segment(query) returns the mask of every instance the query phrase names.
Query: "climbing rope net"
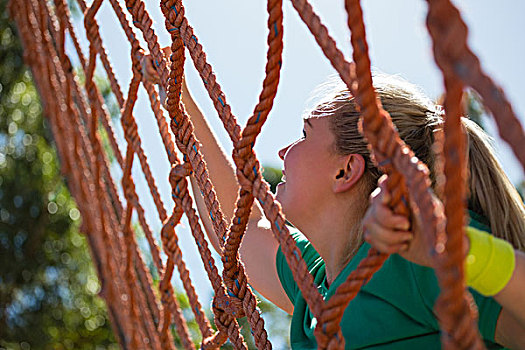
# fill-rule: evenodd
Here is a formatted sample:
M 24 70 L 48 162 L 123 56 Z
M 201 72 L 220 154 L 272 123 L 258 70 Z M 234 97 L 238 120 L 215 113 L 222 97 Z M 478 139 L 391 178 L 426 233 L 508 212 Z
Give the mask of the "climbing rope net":
M 328 301 L 323 300 L 289 232 L 279 206 L 262 177 L 260 165 L 252 148 L 270 111 L 278 88 L 283 46 L 283 0 L 268 0 L 268 46 L 266 74 L 257 106 L 244 127 L 239 124 L 186 17 L 181 0 L 160 0 L 160 6 L 165 18 L 165 28 L 171 36 L 171 55 L 167 57 L 163 54 L 143 0 L 125 0 L 125 10 L 117 0 L 109 1 L 131 45 L 132 77 L 126 97 L 122 91 L 102 42 L 96 17 L 103 0 L 94 0 L 89 7 L 84 0 L 76 0 L 83 13 L 89 48 L 88 57 L 83 55 L 66 0 L 11 0 L 9 10 L 16 23 L 25 48 L 25 59 L 32 69 L 57 146 L 63 173 L 82 214 L 82 229 L 89 241 L 116 337 L 123 348 L 174 349 L 172 324 L 185 349 L 195 348 L 172 285 L 173 273 L 176 266 L 202 337 L 202 349 L 217 348 L 228 339 L 238 350 L 246 347 L 236 319 L 247 316 L 257 348 L 271 348 L 254 294 L 248 284 L 238 252 L 254 199 L 260 203 L 292 271 L 293 275 L 317 322 L 315 333 L 319 348 L 342 349 L 345 342 L 339 326 L 346 306 L 389 256 L 373 249 Z M 428 170 L 398 136 L 389 116 L 376 97 L 373 89 L 365 30 L 359 0 L 345 0 L 353 52 L 353 64 L 347 61 L 307 0 L 290 0 L 297 12 L 358 103 L 362 115 L 363 132 L 371 147 L 374 161 L 389 178 L 387 186 L 393 193 L 390 205 L 397 213 L 410 214 L 405 199 L 408 193 L 419 208 L 416 212 L 434 243 L 436 272 L 442 292 L 435 306 L 441 329 L 444 348 L 484 348 L 476 326 L 477 312 L 465 287 L 463 275 L 463 235 L 466 166 L 464 161 L 465 139 L 460 124 L 462 91 L 466 85 L 475 89 L 495 118 L 501 137 L 509 143 L 524 168 L 525 154 L 518 149 L 525 144 L 525 134 L 502 90 L 483 71 L 479 61 L 467 45 L 467 29 L 458 11 L 449 0 L 428 0 L 427 26 L 432 39 L 435 59 L 443 74 L 446 89 L 444 103 L 446 115 L 443 138 L 439 140 L 443 162 L 446 229 L 440 228 L 432 199 Z M 240 189 L 235 213 L 230 225 L 225 221 L 207 172 L 191 122 L 180 99 L 183 69 L 187 51 L 191 58 L 234 146 L 233 157 Z M 141 86 L 146 90 L 171 168 L 169 173 L 174 209 L 168 213 L 160 196 L 139 136 L 133 110 Z M 194 289 L 179 246 L 175 229 L 184 214 L 187 218 L 214 292 L 212 307 L 217 331 L 212 328 Z M 218 272 L 188 191 L 187 176 L 195 175 L 221 246 L 222 276 Z M 124 156 L 119 148 L 110 117 L 101 93 L 94 80 L 97 57 L 101 61 L 121 111 L 121 121 L 127 143 Z M 135 157 L 139 162 L 162 224 L 160 248 L 145 217 L 131 174 Z M 161 282 L 156 288 L 136 240 L 131 220 L 134 211 L 145 236 Z M 141 63 L 147 51 L 152 57 L 160 78 L 159 87 L 167 93 L 166 109 L 162 108 L 157 87 L 144 78 Z M 110 173 L 110 162 L 101 140 L 100 130 L 105 129 L 114 156 L 123 174 L 121 183 L 124 202 Z M 73 44 L 85 79 L 82 87 L 65 47 L 67 35 Z M 142 48 L 136 33 L 141 33 L 148 47 Z M 167 257 L 165 263 L 161 257 L 161 248 Z

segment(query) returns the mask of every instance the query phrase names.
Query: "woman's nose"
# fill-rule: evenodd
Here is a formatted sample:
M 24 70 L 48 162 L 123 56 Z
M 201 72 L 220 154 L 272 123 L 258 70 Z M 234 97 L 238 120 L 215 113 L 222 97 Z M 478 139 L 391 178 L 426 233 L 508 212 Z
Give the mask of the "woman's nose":
M 289 145 L 285 147 L 278 151 L 278 154 L 281 160 L 284 160 L 284 157 L 286 153 L 290 147 L 292 145 Z

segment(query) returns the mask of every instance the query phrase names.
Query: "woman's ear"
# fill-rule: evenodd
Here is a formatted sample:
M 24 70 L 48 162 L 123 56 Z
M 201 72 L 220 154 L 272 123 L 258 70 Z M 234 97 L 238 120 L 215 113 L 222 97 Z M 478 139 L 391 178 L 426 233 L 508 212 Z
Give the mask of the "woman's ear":
M 334 175 L 334 182 L 333 189 L 335 193 L 341 193 L 346 191 L 352 188 L 364 174 L 366 164 L 365 160 L 363 156 L 359 154 L 352 154 L 341 157 L 340 166 Z

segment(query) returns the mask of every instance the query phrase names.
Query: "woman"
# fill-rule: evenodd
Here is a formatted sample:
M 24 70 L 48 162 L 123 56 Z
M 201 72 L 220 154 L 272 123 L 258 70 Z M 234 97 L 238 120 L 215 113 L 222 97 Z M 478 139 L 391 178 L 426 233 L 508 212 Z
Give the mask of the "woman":
M 380 173 L 370 161 L 367 146 L 358 130 L 358 114 L 353 100 L 344 87 L 336 87 L 308 114 L 304 122 L 303 137 L 278 152 L 284 163 L 284 182 L 278 186 L 276 195 L 287 218 L 295 227 L 293 235 L 321 293 L 327 299 L 367 253 L 370 246 L 364 242 L 362 224 L 368 205 L 368 197 L 377 185 Z M 439 349 L 439 327 L 432 311 L 433 303 L 439 292 L 433 269 L 412 263 L 394 253 L 349 305 L 341 323 L 348 348 L 434 348 Z M 257 202 L 253 209 L 240 252 L 251 286 L 276 305 L 292 315 L 291 346 L 298 349 L 317 348 L 313 332 L 316 322 L 291 276 L 290 270 Z M 434 160 L 432 153 L 433 134 L 441 122 L 440 113 L 433 104 L 409 84 L 391 77 L 379 77 L 373 81 L 384 108 L 390 113 L 403 139 L 432 170 Z M 523 296 L 524 255 L 516 252 L 516 270 L 510 282 L 495 298 L 485 297 L 473 291 L 480 313 L 480 331 L 488 345 L 497 347 L 496 342 L 511 347 L 525 347 L 524 305 L 514 306 Z M 238 189 L 234 168 L 220 147 L 199 109 L 184 85 L 182 99 L 194 125 L 196 135 L 202 144 L 201 148 L 225 218 L 229 221 L 233 215 Z M 486 217 L 499 222 L 490 224 L 495 233 L 514 234 L 513 246 L 523 248 L 524 236 L 524 210 L 500 169 L 496 169 L 497 183 L 503 183 L 503 192 L 491 193 L 488 187 L 479 186 L 471 191 L 472 209 L 482 215 L 476 217 L 480 222 Z M 396 217 L 381 205 L 388 194 L 383 190 L 368 213 L 369 240 L 383 250 L 401 251 L 419 236 L 408 231 L 408 222 Z M 489 160 L 481 167 L 495 167 L 490 149 L 473 147 L 479 142 L 484 143 L 479 131 L 466 122 L 471 139 L 469 163 Z M 193 192 L 209 238 L 217 251 L 219 246 L 199 190 Z M 510 226 L 498 216 L 489 200 L 502 197 L 512 222 Z M 473 177 L 479 176 L 471 167 L 472 185 L 482 180 Z M 395 225 L 385 220 L 392 218 Z M 478 226 L 488 230 L 489 226 Z M 474 225 L 482 224 L 473 220 Z

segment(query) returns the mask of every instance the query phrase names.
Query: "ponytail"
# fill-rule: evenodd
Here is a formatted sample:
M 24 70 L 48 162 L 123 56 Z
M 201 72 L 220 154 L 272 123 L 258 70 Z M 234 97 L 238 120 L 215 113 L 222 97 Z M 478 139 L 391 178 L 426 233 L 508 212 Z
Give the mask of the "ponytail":
M 477 124 L 463 117 L 463 123 L 467 131 L 468 139 L 468 155 L 469 159 L 468 166 L 470 174 L 469 188 L 470 192 L 469 209 L 488 219 L 490 228 L 495 237 L 504 239 L 513 245 L 515 249 L 525 251 L 525 208 L 522 200 L 517 191 L 504 172 L 496 157 L 491 144 L 492 140 Z

